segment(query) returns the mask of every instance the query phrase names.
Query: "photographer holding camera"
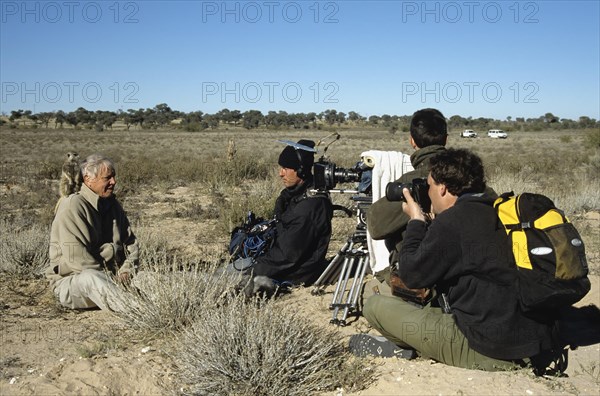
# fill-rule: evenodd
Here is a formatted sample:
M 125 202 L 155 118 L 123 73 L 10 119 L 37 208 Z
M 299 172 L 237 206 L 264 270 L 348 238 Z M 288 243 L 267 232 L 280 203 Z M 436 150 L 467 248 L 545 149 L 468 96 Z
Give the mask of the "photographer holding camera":
M 313 182 L 312 168 L 314 163 L 315 142 L 308 140 L 300 140 L 285 147 L 279 156 L 278 163 L 280 167 L 279 174 L 285 187 L 281 192 L 275 203 L 274 214 L 276 222 L 276 235 L 273 244 L 266 253 L 258 256 L 238 259 L 232 263 L 233 269 L 252 272 L 254 276 L 265 276 L 279 282 L 310 285 L 316 280 L 327 266 L 326 255 L 331 234 L 331 221 L 333 214 L 332 204 L 327 193 L 311 193 Z
M 395 183 L 410 183 L 416 178 L 427 178 L 429 167 L 429 159 L 439 153 L 444 151 L 447 139 L 447 126 L 446 121 L 442 113 L 435 109 L 428 108 L 420 110 L 414 113 L 411 119 L 410 132 L 410 144 L 416 151 L 409 157 L 415 170 L 405 173 Z M 397 262 L 404 234 L 409 218 L 402 210 L 402 202 L 390 201 L 387 197 L 383 197 L 372 204 L 367 214 L 367 228 L 372 238 L 376 240 L 385 240 L 387 248 L 390 252 L 390 263 Z M 385 295 L 391 295 L 391 290 L 389 286 L 390 267 L 373 275 L 374 279 L 366 284 L 363 293 L 363 300 L 374 294 L 374 288 L 378 292 Z
M 350 339 L 351 350 L 361 356 L 372 354 L 379 356 L 409 356 L 404 348 L 415 350 L 421 355 L 453 366 L 491 371 L 509 369 L 529 363 L 530 358 L 553 348 L 552 323 L 542 323 L 525 316 L 519 308 L 516 274 L 516 270 L 511 263 L 506 232 L 498 225 L 492 197 L 485 193 L 486 187 L 481 159 L 470 151 L 462 149 L 447 149 L 430 158 L 430 170 L 427 181 L 429 186 L 428 194 L 435 219 L 428 225 L 422 209 L 405 188 L 404 193 L 403 211 L 409 218 L 400 258 L 399 274 L 409 288 L 435 288 L 439 300 L 434 299 L 422 308 L 395 297 L 375 295 L 367 299 L 363 312 L 365 319 L 385 337 L 357 334 Z

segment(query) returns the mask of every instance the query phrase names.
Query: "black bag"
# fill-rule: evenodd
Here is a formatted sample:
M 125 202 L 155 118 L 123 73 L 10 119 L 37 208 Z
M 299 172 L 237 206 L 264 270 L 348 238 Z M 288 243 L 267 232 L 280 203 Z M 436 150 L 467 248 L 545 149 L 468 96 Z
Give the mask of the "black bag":
M 268 221 L 261 218 L 256 218 L 252 212 L 249 212 L 247 218 L 242 225 L 237 227 L 232 232 L 229 247 L 229 252 L 232 261 L 237 259 L 250 257 L 255 258 L 267 252 L 272 246 L 275 240 L 276 234 L 276 221 L 273 219 Z
M 579 301 L 589 292 L 591 286 L 588 276 L 588 268 L 583 241 L 575 228 L 550 199 L 540 194 L 524 193 L 515 196 L 512 192 L 501 195 L 494 204 L 500 221 L 508 235 L 514 264 L 518 270 L 519 294 L 521 307 L 524 312 L 554 311 L 571 305 Z

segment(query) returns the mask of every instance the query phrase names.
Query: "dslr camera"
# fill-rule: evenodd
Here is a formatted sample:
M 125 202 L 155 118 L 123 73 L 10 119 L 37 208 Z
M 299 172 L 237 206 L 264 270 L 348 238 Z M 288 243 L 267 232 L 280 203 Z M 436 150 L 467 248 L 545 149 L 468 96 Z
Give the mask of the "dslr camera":
M 388 183 L 386 187 L 386 198 L 390 201 L 398 201 L 405 202 L 406 200 L 403 194 L 403 189 L 407 187 L 412 197 L 421 207 L 426 214 L 431 211 L 431 202 L 428 193 L 428 188 L 427 179 L 423 178 L 415 178 L 410 183 L 392 182 Z

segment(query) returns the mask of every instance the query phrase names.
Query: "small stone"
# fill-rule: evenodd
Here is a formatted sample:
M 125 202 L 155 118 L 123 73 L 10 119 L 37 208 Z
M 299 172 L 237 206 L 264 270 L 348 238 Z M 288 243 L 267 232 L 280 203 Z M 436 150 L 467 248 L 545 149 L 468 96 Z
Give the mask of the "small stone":
M 147 346 L 149 347 L 145 347 L 141 349 L 141 353 L 145 353 L 143 354 L 150 352 L 152 350 L 151 347 Z

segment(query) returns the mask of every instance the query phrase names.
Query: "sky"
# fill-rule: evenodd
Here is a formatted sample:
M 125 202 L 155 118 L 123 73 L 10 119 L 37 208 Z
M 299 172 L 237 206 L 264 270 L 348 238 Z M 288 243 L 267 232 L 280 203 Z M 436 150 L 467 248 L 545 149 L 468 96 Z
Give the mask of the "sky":
M 408 115 L 424 107 L 438 108 L 448 117 L 535 118 L 550 112 L 559 117 L 577 120 L 582 115 L 600 120 L 600 1 L 314 1 L 68 1 L 0 1 L 0 51 L 1 113 L 19 109 L 37 112 L 85 108 L 89 110 L 123 110 L 153 107 L 164 102 L 176 111 L 214 113 L 222 109 L 318 113 L 328 109 L 370 115 Z

